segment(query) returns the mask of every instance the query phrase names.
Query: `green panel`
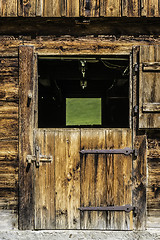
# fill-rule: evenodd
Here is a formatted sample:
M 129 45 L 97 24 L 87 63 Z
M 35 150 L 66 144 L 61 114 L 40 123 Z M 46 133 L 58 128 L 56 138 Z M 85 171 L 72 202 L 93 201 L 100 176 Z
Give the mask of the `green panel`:
M 89 125 L 100 125 L 102 124 L 101 104 L 101 98 L 66 98 L 66 126 L 70 126 Z

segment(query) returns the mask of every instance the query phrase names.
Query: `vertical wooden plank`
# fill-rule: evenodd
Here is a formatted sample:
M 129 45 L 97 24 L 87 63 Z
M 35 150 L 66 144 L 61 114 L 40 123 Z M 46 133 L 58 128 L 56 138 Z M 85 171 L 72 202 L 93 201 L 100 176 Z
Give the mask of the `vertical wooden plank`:
M 26 158 L 27 155 L 33 155 L 33 140 L 34 108 L 34 102 L 32 101 L 28 104 L 28 93 L 30 90 L 33 94 L 34 89 L 33 88 L 33 78 L 34 56 L 34 48 L 31 46 L 20 46 L 19 49 L 19 229 L 33 229 L 34 225 L 34 200 L 33 195 L 34 197 L 33 186 L 33 165 L 27 167 Z
M 13 1 L 7 0 L 5 1 L 1 0 L 0 3 L 0 16 L 5 17 L 16 17 L 17 15 L 17 0 L 11 0 Z
M 67 17 L 79 17 L 80 14 L 79 13 L 80 9 L 79 0 L 67 0 Z
M 80 16 L 89 17 L 99 17 L 100 13 L 100 0 L 80 0 Z
M 80 159 L 79 155 L 80 147 L 80 129 L 60 129 L 55 131 L 55 174 L 56 184 L 55 188 L 56 194 L 56 229 L 80 229 L 80 212 L 77 207 L 80 207 Z
M 54 161 L 50 162 L 41 162 L 39 168 L 35 168 L 35 229 L 55 229 L 56 225 L 55 203 L 55 170 L 54 151 L 55 151 L 54 147 L 55 139 L 54 141 L 55 136 L 53 135 L 55 135 L 54 131 L 44 130 L 37 130 L 36 133 L 36 145 L 39 146 L 40 150 L 40 154 L 47 156 L 52 156 Z
M 17 15 L 17 0 L 11 0 L 13 1 L 7 0 L 4 1 L 2 0 L 0 2 L 0 16 L 7 17 L 16 17 Z
M 137 136 L 135 140 L 135 149 L 139 150 L 138 151 L 138 156 L 134 159 L 133 164 L 133 204 L 136 208 L 137 206 L 137 212 L 135 217 L 134 218 L 134 229 L 139 230 L 145 230 L 146 226 L 146 180 L 147 182 L 146 175 L 147 169 L 146 142 L 146 136 Z
M 48 0 L 43 0 L 43 17 L 61 17 L 62 7 L 62 0 Z M 65 0 L 63 0 L 63 1 L 67 1 Z
M 87 207 L 106 206 L 107 202 L 107 173 L 106 156 L 102 155 L 92 155 L 88 154 L 90 155 L 81 156 L 81 207 Z M 105 129 L 81 129 L 81 149 L 105 149 Z M 81 213 L 81 229 L 106 229 L 106 212 L 90 212 L 86 211 Z
M 128 204 L 132 205 L 132 156 L 126 156 L 120 154 L 116 155 L 108 155 L 107 160 L 108 165 L 107 170 L 109 167 L 109 163 L 112 167 L 112 171 L 110 171 L 110 175 L 108 177 L 107 186 L 108 184 L 108 189 L 112 189 L 112 194 L 110 194 L 110 198 L 107 203 L 109 205 L 116 206 L 120 206 Z M 127 147 L 132 147 L 132 138 L 131 129 L 119 129 L 115 130 L 106 130 L 106 145 L 107 149 L 119 149 Z M 128 214 L 124 212 L 108 212 L 107 217 L 107 229 L 122 230 L 131 230 L 133 227 L 133 216 L 132 212 Z
M 109 1 L 104 0 L 100 0 L 100 16 L 109 17 L 120 17 L 121 15 L 121 0 L 116 0 L 118 1 L 112 0 L 107 0 Z
M 29 17 L 35 17 L 36 15 L 36 0 L 18 0 L 18 16 Z
M 139 17 L 140 15 L 140 0 L 129 0 L 131 1 L 126 0 L 122 0 L 122 16 L 131 17 Z
M 160 72 L 158 71 L 144 71 L 143 68 L 143 63 L 149 63 L 160 62 L 160 45 L 150 45 L 148 46 L 141 46 L 140 49 L 140 62 L 139 91 L 139 128 L 160 128 L 160 120 L 159 122 L 160 115 L 158 112 L 154 113 L 155 112 L 144 112 L 143 109 L 143 104 L 152 103 L 160 103 L 160 90 L 159 92 L 160 86 L 160 80 L 159 82 Z
M 141 16 L 150 17 L 159 17 L 160 15 L 160 8 L 159 1 L 157 0 L 152 0 L 146 1 L 148 0 L 141 0 Z
M 36 0 L 36 16 L 43 16 L 43 0 Z
M 134 143 L 135 139 L 138 128 L 138 96 L 139 89 L 138 88 L 138 78 L 139 80 L 138 68 L 136 72 L 135 70 L 136 65 L 138 67 L 139 65 L 139 55 L 140 47 L 138 46 L 134 46 L 132 50 L 132 92 L 133 98 L 132 107 L 131 116 L 132 126 L 133 134 L 132 132 L 133 139 L 132 143 L 133 141 Z

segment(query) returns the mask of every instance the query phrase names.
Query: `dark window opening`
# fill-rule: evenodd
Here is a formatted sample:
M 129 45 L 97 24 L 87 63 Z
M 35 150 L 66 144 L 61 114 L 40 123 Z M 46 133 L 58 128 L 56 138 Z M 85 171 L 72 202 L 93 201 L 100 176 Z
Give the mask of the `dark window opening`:
M 129 60 L 128 56 L 96 56 L 76 57 L 42 57 L 38 61 L 38 73 L 39 77 L 38 86 L 38 127 L 43 128 L 66 127 L 109 127 L 113 128 L 124 127 L 129 127 Z

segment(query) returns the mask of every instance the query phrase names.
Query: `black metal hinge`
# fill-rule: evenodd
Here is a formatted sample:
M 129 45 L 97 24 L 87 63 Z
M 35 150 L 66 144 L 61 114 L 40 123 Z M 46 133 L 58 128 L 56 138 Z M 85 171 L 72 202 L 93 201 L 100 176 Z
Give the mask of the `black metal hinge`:
M 127 156 L 133 154 L 135 155 L 133 156 L 137 156 L 138 154 L 137 150 L 136 149 L 132 149 L 127 147 L 123 149 L 110 149 L 106 150 L 108 149 L 100 150 L 96 149 L 92 150 L 81 150 L 80 153 L 83 154 L 123 154 Z
M 136 209 L 136 208 L 128 204 L 129 205 L 121 206 L 115 206 L 99 207 L 80 207 L 79 210 L 82 211 L 126 211 L 124 212 L 128 213 L 132 211 L 135 211 Z

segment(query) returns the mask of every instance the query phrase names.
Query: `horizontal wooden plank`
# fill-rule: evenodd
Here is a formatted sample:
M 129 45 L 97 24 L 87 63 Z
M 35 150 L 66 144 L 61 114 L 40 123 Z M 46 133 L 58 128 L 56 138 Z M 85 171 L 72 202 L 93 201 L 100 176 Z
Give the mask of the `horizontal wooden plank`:
M 17 187 L 18 175 L 19 174 L 0 174 L 0 188 L 15 188 Z
M 4 83 L 3 83 L 0 78 L 0 100 L 3 101 L 11 101 L 19 103 L 18 102 L 18 86 L 17 86 L 13 83 L 12 82 L 12 81 L 9 83 L 9 79 L 7 79 L 8 82 Z M 17 79 L 14 80 L 17 81 Z M 3 80 L 5 80 L 4 78 Z
M 5 118 L 0 116 L 0 140 L 5 140 L 18 139 L 18 119 L 17 114 L 13 114 L 11 118 Z
M 3 174 L 16 174 L 14 175 L 18 174 L 18 160 L 17 162 L 13 161 L 0 161 L 0 175 Z
M 1 199 L 0 197 L 0 213 L 3 209 L 8 210 L 17 210 L 18 206 L 18 198 L 12 197 L 12 200 L 11 198 L 9 199 Z
M 153 159 L 148 159 L 148 186 L 152 188 L 155 188 L 160 187 L 160 158 L 151 158 Z
M 0 161 L 11 161 L 15 162 L 18 161 L 18 141 L 0 141 Z
M 18 208 L 18 188 L 17 186 L 13 188 L 0 188 L 0 212 L 3 209 L 13 210 L 17 210 Z
M 143 112 L 160 112 L 160 103 L 143 103 L 142 109 L 143 107 Z
M 148 210 L 147 213 L 147 220 L 146 227 L 149 228 L 159 228 L 160 224 L 160 209 L 155 209 L 153 210 Z
M 160 71 L 160 62 L 152 62 L 148 63 L 143 63 L 142 68 L 143 71 Z
M 18 102 L 12 102 L 0 101 L 0 115 L 1 119 L 3 117 L 11 118 L 13 115 L 17 115 L 18 118 Z M 17 97 L 18 99 L 18 96 Z
M 154 209 L 160 209 L 160 185 L 159 187 L 151 188 L 147 188 L 147 208 L 151 210 Z

